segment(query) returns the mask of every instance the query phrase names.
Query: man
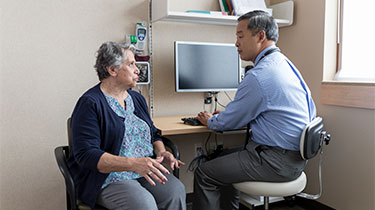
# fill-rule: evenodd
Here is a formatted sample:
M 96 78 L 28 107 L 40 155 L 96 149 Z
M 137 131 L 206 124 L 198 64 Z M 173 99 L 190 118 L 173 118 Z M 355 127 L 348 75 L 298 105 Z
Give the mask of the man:
M 310 91 L 296 67 L 283 55 L 275 45 L 278 39 L 278 27 L 276 21 L 264 11 L 253 11 L 239 17 L 236 32 L 237 39 L 236 46 L 242 60 L 254 62 L 254 68 L 246 72 L 243 80 L 239 86 L 234 100 L 227 105 L 225 110 L 217 114 L 202 112 L 198 114 L 198 119 L 211 130 L 231 130 L 245 127 L 249 124 L 251 128 L 251 139 L 244 150 L 214 159 L 203 164 L 195 170 L 194 185 L 195 198 L 193 204 L 193 210 L 203 210 L 234 209 L 239 209 L 239 192 L 232 187 L 232 183 L 255 180 L 262 181 L 276 181 L 280 182 L 293 180 L 299 176 L 307 163 L 299 155 L 299 139 L 305 125 L 315 118 L 315 106 L 311 96 Z

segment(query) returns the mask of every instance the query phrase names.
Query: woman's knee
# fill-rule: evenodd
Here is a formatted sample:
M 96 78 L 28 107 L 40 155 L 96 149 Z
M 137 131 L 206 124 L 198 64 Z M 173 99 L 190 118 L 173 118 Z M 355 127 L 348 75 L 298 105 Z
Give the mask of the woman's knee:
M 156 202 L 152 194 L 148 193 L 146 194 L 141 195 L 143 196 L 138 195 L 134 195 L 130 201 L 131 208 L 124 208 L 127 209 L 152 210 L 158 210 Z
M 173 176 L 173 180 L 168 180 L 173 182 L 169 188 L 169 196 L 167 197 L 170 197 L 174 199 L 185 199 L 186 197 L 186 192 L 184 184 L 178 179 L 174 177 Z
M 184 184 L 179 180 L 178 179 L 178 183 L 176 185 L 175 189 L 174 189 L 176 196 L 181 198 L 185 200 L 186 198 L 186 192 Z
M 163 203 L 167 206 L 166 209 L 181 210 L 185 210 L 186 208 L 186 194 L 185 187 L 181 181 L 177 179 L 173 182 L 173 187 L 170 188 L 169 196 L 167 198 Z

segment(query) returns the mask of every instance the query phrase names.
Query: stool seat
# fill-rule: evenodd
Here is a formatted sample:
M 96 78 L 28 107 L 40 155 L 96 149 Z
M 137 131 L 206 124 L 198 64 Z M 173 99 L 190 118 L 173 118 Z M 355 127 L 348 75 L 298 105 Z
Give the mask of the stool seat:
M 287 182 L 270 182 L 254 181 L 250 181 L 232 184 L 238 190 L 249 195 L 261 196 L 274 197 L 284 197 L 294 195 L 298 193 L 302 192 L 306 185 L 307 181 L 306 176 L 304 172 L 302 172 L 302 173 L 297 179 Z

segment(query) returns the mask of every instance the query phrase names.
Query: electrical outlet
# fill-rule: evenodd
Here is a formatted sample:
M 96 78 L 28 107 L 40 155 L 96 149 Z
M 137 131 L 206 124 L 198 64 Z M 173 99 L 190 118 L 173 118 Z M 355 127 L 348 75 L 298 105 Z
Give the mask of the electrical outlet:
M 204 154 L 203 152 L 203 148 L 201 143 L 197 143 L 196 145 L 195 143 L 195 155 L 196 157 L 200 156 Z

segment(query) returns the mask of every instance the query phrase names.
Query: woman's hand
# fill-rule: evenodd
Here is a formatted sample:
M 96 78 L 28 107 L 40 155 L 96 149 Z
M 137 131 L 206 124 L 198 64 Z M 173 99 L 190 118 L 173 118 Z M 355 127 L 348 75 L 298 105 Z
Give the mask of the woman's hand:
M 180 165 L 185 165 L 185 163 L 181 161 L 176 159 L 170 152 L 166 151 L 159 153 L 156 159 L 159 163 L 162 163 L 164 161 L 168 161 L 172 170 L 174 170 L 176 168 L 180 168 Z
M 167 179 L 161 172 L 168 174 L 170 174 L 170 173 L 161 163 L 160 165 L 161 161 L 147 157 L 142 157 L 144 158 L 134 158 L 133 168 L 133 172 L 134 171 L 144 177 L 150 184 L 154 186 L 156 185 L 153 179 L 157 181 L 162 184 L 165 184 L 166 181 L 169 181 Z

